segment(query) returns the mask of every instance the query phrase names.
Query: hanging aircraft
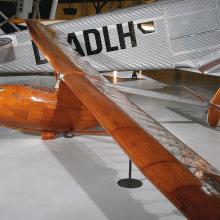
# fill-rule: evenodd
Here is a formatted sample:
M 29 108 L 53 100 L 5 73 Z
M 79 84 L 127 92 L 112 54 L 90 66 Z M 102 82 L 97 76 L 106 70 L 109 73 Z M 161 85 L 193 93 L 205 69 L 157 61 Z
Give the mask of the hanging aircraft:
M 100 124 L 115 140 L 146 177 L 189 219 L 220 219 L 220 190 L 220 172 L 213 167 L 206 161 L 168 131 L 147 114 L 129 101 L 123 94 L 112 88 L 102 75 L 101 75 L 66 42 L 66 34 L 60 31 L 56 31 L 48 28 L 37 22 L 28 20 L 27 22 L 33 41 L 42 52 L 54 69 L 56 79 L 57 79 L 56 87 L 53 91 L 49 91 L 45 88 L 37 89 L 19 85 L 0 85 L 0 104 L 2 111 L 0 117 L 0 121 L 2 125 L 29 131 L 42 132 L 42 139 L 50 139 L 55 138 L 55 133 L 84 132 Z
M 51 26 L 56 30 L 62 30 L 66 35 L 66 39 L 78 53 L 82 56 L 98 71 L 151 69 L 178 68 L 187 68 L 200 72 L 214 74 L 219 72 L 219 50 L 220 46 L 219 35 L 220 27 L 219 20 L 219 0 L 212 0 L 208 1 L 202 0 L 165 0 L 143 5 L 82 18 L 63 22 Z M 13 52 L 5 49 L 1 53 L 1 57 L 6 58 L 0 64 L 1 72 L 19 71 L 23 72 L 26 71 L 52 71 L 51 66 L 42 62 L 32 47 L 31 39 L 28 31 L 16 32 L 14 38 Z M 1 36 L 1 38 L 7 37 L 11 36 Z
M 180 28 L 181 22 L 177 23 L 185 18 L 195 23 L 194 15 L 200 16 L 202 11 L 204 15 L 199 21 L 206 20 L 208 11 L 210 11 L 210 17 L 219 13 L 216 5 L 220 5 L 219 1 L 204 1 L 200 0 L 188 1 L 163 1 L 147 6 L 103 14 L 98 17 L 91 17 L 73 22 L 71 21 L 53 25 L 48 28 L 35 21 L 26 21 L 31 35 L 26 31 L 18 33 L 11 37 L 14 41 L 3 36 L 1 52 L 1 72 L 55 72 L 56 84 L 54 90 L 50 91 L 46 88 L 32 88 L 21 85 L 0 85 L 0 104 L 2 111 L 0 117 L 0 123 L 5 126 L 28 131 L 41 132 L 43 139 L 53 139 L 58 133 L 80 132 L 85 133 L 100 124 L 115 140 L 146 177 L 189 219 L 220 219 L 220 172 L 178 139 L 146 113 L 129 101 L 124 95 L 113 88 L 98 71 L 102 71 L 115 69 L 119 70 L 128 69 L 152 69 L 186 67 L 211 67 L 217 63 L 218 45 L 214 39 L 218 32 L 217 27 L 203 33 L 198 25 L 197 34 L 190 25 L 192 34 L 181 36 L 184 26 Z M 212 101 L 211 109 L 214 122 L 219 121 L 219 90 Z M 179 34 L 169 35 L 169 20 L 174 26 L 179 29 Z M 172 47 L 179 39 L 182 43 L 182 50 L 176 54 Z M 209 44 L 204 48 L 199 35 L 207 34 L 206 39 Z M 204 57 L 209 57 L 208 63 L 201 64 Z M 186 42 L 187 38 L 192 47 L 188 51 Z M 147 25 L 147 34 L 143 29 Z M 192 39 L 195 34 L 197 41 Z M 198 49 L 194 44 L 202 47 Z M 102 28 L 92 28 L 92 24 L 96 27 Z M 172 23 L 172 17 L 176 22 Z M 206 24 L 206 30 L 210 26 Z M 194 19 L 189 19 L 191 15 Z
M 72 47 L 76 51 L 99 72 L 118 70 L 161 69 L 172 69 L 177 68 L 209 74 L 219 75 L 220 69 L 220 43 L 219 39 L 220 29 L 219 17 L 220 11 L 220 4 L 218 0 L 182 0 L 178 1 L 174 0 L 167 0 L 153 3 L 101 14 L 100 15 L 87 17 L 75 20 L 62 22 L 51 26 L 54 30 L 62 30 L 66 35 L 66 40 Z M 46 58 L 42 55 L 29 35 L 28 31 L 23 31 L 13 34 L 0 36 L 0 49 L 1 53 L 0 64 L 0 72 L 14 73 L 35 72 L 52 72 L 53 70 Z M 219 118 L 219 106 L 217 106 L 209 111 L 208 120 L 209 125 L 214 127 L 218 126 Z M 218 105 L 220 104 L 215 98 L 211 103 Z

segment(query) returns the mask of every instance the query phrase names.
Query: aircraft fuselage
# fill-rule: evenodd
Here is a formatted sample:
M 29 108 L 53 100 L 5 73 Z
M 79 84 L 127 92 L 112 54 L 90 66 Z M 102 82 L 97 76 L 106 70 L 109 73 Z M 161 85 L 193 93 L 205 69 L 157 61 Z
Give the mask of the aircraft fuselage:
M 125 9 L 105 13 L 95 16 L 86 17 L 51 25 L 55 32 L 59 32 L 65 40 L 71 44 L 73 48 L 98 71 L 153 69 L 191 68 L 198 70 L 219 58 L 220 54 L 220 2 L 217 0 L 182 0 L 178 1 L 172 0 L 167 0 Z M 32 45 L 30 35 L 26 30 L 15 34 L 14 47 L 6 48 L 1 49 L 0 72 L 49 72 L 53 71 L 50 65 L 45 61 L 45 57 Z M 219 62 L 212 69 L 216 67 Z
M 91 113 L 84 108 L 78 101 L 74 101 L 74 107 L 72 102 L 66 102 L 60 99 L 59 94 L 55 91 L 45 91 L 24 86 L 20 85 L 0 85 L 0 107 L 2 110 L 0 116 L 0 124 L 4 126 L 22 130 L 37 132 L 41 132 L 62 133 L 78 131 L 89 129 L 95 127 L 98 123 Z M 68 91 L 63 94 L 68 98 Z M 73 95 L 71 93 L 72 99 L 74 99 Z

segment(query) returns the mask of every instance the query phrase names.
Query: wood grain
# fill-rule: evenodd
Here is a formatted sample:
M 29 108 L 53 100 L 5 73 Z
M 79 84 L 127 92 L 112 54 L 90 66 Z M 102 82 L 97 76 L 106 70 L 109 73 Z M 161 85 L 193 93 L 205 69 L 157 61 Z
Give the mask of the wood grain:
M 116 141 L 145 176 L 175 205 L 187 218 L 191 219 L 200 220 L 211 219 L 215 220 L 220 219 L 220 200 L 218 196 L 214 194 L 208 194 L 203 188 L 200 181 L 178 161 L 160 144 L 151 136 L 147 133 L 137 124 L 120 108 L 100 91 L 86 78 L 84 73 L 74 65 L 71 61 L 53 41 L 53 34 L 46 28 L 35 22 L 27 21 L 27 23 L 33 39 L 38 46 L 44 53 L 48 57 L 51 64 L 57 72 L 62 72 L 64 76 L 63 80 L 72 92 L 74 96 L 78 98 L 83 105 L 92 113 L 99 122 L 113 137 Z
M 72 93 L 63 82 L 61 84 L 59 92 L 51 92 L 38 90 L 21 85 L 0 85 L 0 106 L 1 110 L 0 119 L 0 123 L 5 126 L 23 130 L 43 132 L 47 132 L 62 133 L 77 130 L 77 131 L 90 129 L 98 125 L 97 121 L 94 117 L 79 101 Z
M 208 110 L 208 118 L 207 116 L 208 124 L 212 127 L 217 127 L 220 119 L 220 113 L 216 108 L 212 107 L 211 106 Z M 213 104 L 220 105 L 220 87 L 213 98 L 212 97 L 211 103 Z

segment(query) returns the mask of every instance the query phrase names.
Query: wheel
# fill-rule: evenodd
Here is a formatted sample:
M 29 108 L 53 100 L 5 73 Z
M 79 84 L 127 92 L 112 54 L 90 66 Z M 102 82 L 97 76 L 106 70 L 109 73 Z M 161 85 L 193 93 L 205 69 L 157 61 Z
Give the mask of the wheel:
M 66 138 L 73 138 L 75 135 L 71 132 L 67 132 L 62 135 Z

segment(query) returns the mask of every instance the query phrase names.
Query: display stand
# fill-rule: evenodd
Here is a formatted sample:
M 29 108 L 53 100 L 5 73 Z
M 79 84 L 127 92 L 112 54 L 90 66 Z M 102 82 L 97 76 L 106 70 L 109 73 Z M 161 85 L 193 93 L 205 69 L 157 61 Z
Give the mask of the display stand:
M 129 176 L 128 178 L 119 180 L 118 183 L 119 186 L 125 188 L 137 188 L 142 186 L 142 184 L 143 186 L 142 181 L 135 179 L 131 178 L 132 172 L 132 162 L 129 158 Z

